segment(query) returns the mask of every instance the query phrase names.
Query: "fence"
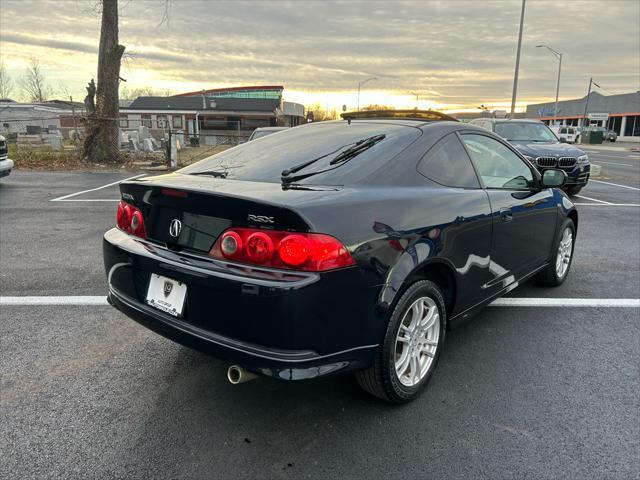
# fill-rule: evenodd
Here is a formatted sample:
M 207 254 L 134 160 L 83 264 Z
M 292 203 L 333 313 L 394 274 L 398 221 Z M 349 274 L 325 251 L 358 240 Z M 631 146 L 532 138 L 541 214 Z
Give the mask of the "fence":
M 210 130 L 202 129 L 197 132 L 188 133 L 181 130 L 173 130 L 158 122 L 159 128 L 150 128 L 139 121 L 119 118 L 117 119 L 100 119 L 100 121 L 114 122 L 117 127 L 117 134 L 113 140 L 112 151 L 117 152 L 113 161 L 128 164 L 141 168 L 176 168 L 190 164 L 214 154 L 247 141 L 251 131 Z M 19 158 L 27 153 L 31 158 L 43 152 L 52 158 L 52 153 L 74 158 L 80 162 L 83 152 L 83 144 L 86 134 L 86 118 L 81 116 L 46 116 L 27 118 L 9 118 L 0 116 L 0 134 L 6 136 L 13 156 Z

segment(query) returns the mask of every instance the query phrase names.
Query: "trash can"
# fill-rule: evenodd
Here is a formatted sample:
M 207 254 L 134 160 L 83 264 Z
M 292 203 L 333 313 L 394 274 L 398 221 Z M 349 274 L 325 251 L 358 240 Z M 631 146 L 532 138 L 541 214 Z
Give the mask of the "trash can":
M 199 138 L 195 137 L 190 137 L 190 146 L 193 147 L 198 147 L 199 145 Z
M 586 129 L 581 133 L 580 138 L 582 144 L 603 144 L 603 131 L 599 130 Z

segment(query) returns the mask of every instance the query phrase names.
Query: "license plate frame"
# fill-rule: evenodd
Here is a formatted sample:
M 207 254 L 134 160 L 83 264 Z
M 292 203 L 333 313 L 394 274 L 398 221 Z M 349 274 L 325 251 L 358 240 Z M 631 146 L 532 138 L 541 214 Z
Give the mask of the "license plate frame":
M 182 317 L 187 291 L 187 287 L 184 283 L 152 272 L 146 296 L 146 303 L 151 306 L 159 310 L 178 318 Z

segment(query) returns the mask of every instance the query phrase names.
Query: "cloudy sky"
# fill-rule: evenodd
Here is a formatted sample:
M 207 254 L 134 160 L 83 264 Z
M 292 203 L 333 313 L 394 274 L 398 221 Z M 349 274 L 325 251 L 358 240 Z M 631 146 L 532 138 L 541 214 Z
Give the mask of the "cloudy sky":
M 361 103 L 391 104 L 400 107 L 414 107 L 419 93 L 419 106 L 461 110 L 482 104 L 499 107 L 510 103 L 521 0 L 485 1 L 322 1 L 262 1 L 240 2 L 172 0 L 169 23 L 162 23 L 164 0 L 120 0 L 120 41 L 131 55 L 121 69 L 128 88 L 150 87 L 178 92 L 228 86 L 284 84 L 287 98 L 308 104 L 318 102 L 327 106 L 355 106 L 358 80 L 377 77 L 363 86 Z M 545 43 L 564 53 L 560 98 L 572 98 L 585 95 L 590 75 L 603 87 L 602 94 L 636 91 L 640 88 L 640 3 L 636 0 L 527 0 L 517 105 L 553 99 L 558 62 L 548 51 L 534 46 Z M 96 72 L 100 19 L 94 10 L 95 0 L 46 1 L 0 0 L 0 56 L 9 75 L 17 82 L 32 57 L 38 58 L 51 85 L 82 100 L 85 84 Z

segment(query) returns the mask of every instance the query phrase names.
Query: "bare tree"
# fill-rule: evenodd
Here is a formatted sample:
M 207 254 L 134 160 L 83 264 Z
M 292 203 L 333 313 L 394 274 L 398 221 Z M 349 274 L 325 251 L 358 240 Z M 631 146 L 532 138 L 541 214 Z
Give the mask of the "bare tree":
M 0 99 L 6 99 L 10 98 L 13 92 L 14 88 L 13 81 L 9 75 L 7 74 L 5 66 L 3 61 L 0 61 Z
M 119 113 L 119 95 L 120 69 L 125 47 L 119 44 L 118 9 L 118 0 L 101 0 L 101 30 L 98 57 L 98 79 L 95 98 L 95 112 L 87 117 L 87 133 L 85 137 L 83 152 L 83 157 L 93 162 L 117 161 L 119 157 L 118 121 Z M 171 9 L 171 0 L 164 0 L 164 11 L 161 23 L 168 23 Z M 87 98 L 91 96 L 92 91 L 89 85 Z M 86 98 L 85 103 L 92 103 L 92 99 Z
M 173 90 L 168 88 L 161 90 L 157 90 L 152 87 L 143 87 L 130 89 L 126 86 L 121 89 L 120 94 L 120 98 L 130 100 L 134 100 L 141 96 L 171 96 L 175 94 Z
M 21 87 L 24 95 L 30 102 L 45 102 L 53 95 L 54 91 L 48 83 L 41 69 L 40 63 L 38 59 L 32 56 L 30 64 L 21 80 Z
M 102 0 L 102 8 L 101 31 L 98 58 L 98 79 L 96 91 L 95 113 L 87 117 L 87 133 L 85 137 L 83 152 L 85 158 L 93 162 L 117 161 L 119 146 L 118 132 L 119 100 L 118 94 L 121 60 L 126 47 L 119 44 L 118 12 L 118 0 Z

